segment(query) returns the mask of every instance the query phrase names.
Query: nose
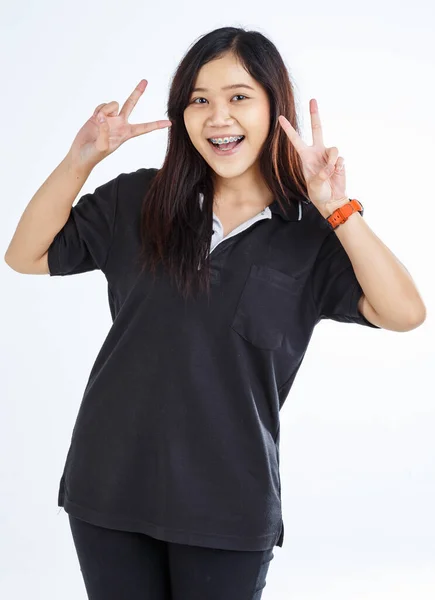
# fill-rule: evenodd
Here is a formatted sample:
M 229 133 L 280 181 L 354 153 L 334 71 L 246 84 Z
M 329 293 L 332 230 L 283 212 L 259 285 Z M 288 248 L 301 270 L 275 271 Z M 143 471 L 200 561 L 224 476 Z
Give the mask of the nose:
M 216 128 L 220 127 L 234 124 L 234 120 L 229 114 L 227 105 L 215 105 L 214 108 L 210 108 L 209 112 L 208 125 L 211 128 Z

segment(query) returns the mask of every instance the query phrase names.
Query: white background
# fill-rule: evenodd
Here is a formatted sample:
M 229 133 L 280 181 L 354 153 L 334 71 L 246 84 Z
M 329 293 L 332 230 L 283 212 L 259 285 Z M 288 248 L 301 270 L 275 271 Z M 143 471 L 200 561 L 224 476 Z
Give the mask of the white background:
M 1 105 L 1 247 L 6 250 L 21 215 L 34 193 L 67 153 L 75 135 L 99 103 L 117 100 L 121 105 L 143 77 L 150 83 L 129 120 L 134 123 L 164 119 L 170 80 L 181 57 L 198 37 L 219 26 L 240 26 L 261 31 L 278 46 L 294 81 L 306 142 L 312 143 L 308 99 L 317 98 L 326 146 L 336 145 L 346 162 L 348 194 L 364 203 L 367 224 L 409 269 L 428 309 L 426 323 L 411 332 L 399 333 L 328 321 L 318 324 L 305 359 L 281 413 L 281 470 L 285 547 L 275 549 L 262 600 L 434 600 L 435 591 L 434 459 L 435 455 L 434 250 L 434 40 L 435 20 L 430 1 L 415 0 L 404 8 L 394 2 L 323 2 L 312 0 L 302 12 L 300 2 L 164 2 L 27 2 L 2 4 L 0 17 Z M 0 263 L 2 297 L 0 453 L 0 596 L 6 600 L 78 600 L 86 597 L 66 513 L 57 507 L 58 486 L 78 409 L 90 369 L 111 324 L 105 278 L 97 271 L 73 277 L 25 276 Z M 162 165 L 168 132 L 160 130 L 131 140 L 95 168 L 79 194 L 88 193 L 120 173 Z

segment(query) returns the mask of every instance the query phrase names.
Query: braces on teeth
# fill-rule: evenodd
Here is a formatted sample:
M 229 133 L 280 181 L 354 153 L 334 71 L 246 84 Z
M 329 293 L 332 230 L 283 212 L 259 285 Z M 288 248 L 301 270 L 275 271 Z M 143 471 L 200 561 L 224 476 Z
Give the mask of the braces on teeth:
M 230 136 L 232 137 L 220 138 L 210 138 L 210 140 L 213 144 L 217 145 L 224 144 L 237 141 L 243 138 L 245 136 L 235 136 L 237 137 Z

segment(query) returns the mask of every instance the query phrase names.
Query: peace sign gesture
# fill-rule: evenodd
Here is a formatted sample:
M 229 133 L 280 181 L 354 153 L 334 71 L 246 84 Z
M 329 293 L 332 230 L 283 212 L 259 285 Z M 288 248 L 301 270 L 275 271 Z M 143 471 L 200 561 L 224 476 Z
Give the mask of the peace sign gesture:
M 172 126 L 171 121 L 165 119 L 137 124 L 132 124 L 127 121 L 138 101 L 142 96 L 148 84 L 148 80 L 142 79 L 124 103 L 119 112 L 119 103 L 115 101 L 100 104 L 95 108 L 94 112 L 77 134 L 74 140 L 69 152 L 75 165 L 91 169 L 102 160 L 116 150 L 121 144 L 135 137 L 160 129 Z
M 346 193 L 346 179 L 343 158 L 338 156 L 339 152 L 337 147 L 325 148 L 317 102 L 315 99 L 311 99 L 309 104 L 311 118 L 313 145 L 309 146 L 303 141 L 290 123 L 283 115 L 279 115 L 278 120 L 280 124 L 295 148 L 302 160 L 303 173 L 306 181 L 309 198 L 319 211 L 326 218 L 337 208 L 346 203 L 349 199 Z

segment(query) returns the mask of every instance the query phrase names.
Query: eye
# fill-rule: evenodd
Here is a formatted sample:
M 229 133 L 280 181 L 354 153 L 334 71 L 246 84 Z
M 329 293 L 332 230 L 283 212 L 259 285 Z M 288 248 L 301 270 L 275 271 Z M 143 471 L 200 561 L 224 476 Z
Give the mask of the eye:
M 206 99 L 204 98 L 199 98 L 201 97 L 197 98 L 191 101 L 191 103 L 197 103 L 196 100 Z M 236 95 L 234 96 L 233 97 L 233 98 L 238 97 L 245 98 L 249 98 L 243 95 Z

